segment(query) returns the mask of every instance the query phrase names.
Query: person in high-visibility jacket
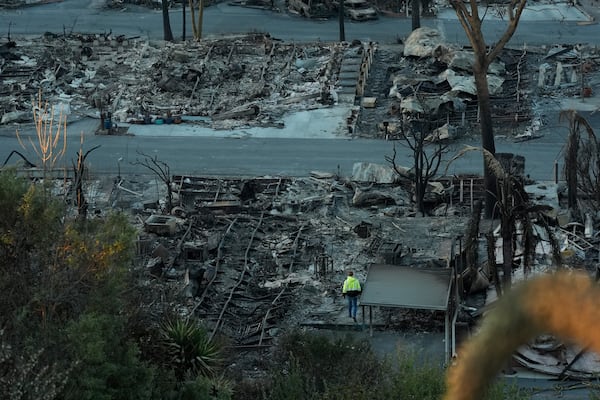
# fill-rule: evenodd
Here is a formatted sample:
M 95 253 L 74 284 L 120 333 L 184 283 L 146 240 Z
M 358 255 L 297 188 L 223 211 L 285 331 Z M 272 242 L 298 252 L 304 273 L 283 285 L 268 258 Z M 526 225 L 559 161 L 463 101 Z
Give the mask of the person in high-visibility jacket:
M 346 280 L 344 281 L 342 293 L 344 297 L 348 298 L 348 307 L 349 317 L 353 319 L 356 323 L 356 318 L 358 302 L 358 298 L 362 291 L 360 283 L 358 279 L 354 277 L 353 271 L 349 271 Z

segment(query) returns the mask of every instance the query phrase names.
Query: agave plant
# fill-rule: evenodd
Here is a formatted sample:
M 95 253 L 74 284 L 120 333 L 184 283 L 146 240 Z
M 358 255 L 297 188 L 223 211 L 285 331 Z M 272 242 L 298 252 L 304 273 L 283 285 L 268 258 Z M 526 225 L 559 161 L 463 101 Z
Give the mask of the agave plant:
M 168 320 L 162 324 L 161 329 L 162 345 L 168 355 L 169 362 L 174 368 L 176 373 L 180 378 L 190 374 L 194 375 L 213 376 L 222 361 L 222 349 L 220 345 L 211 340 L 205 329 L 196 322 L 189 319 L 184 319 L 179 318 L 172 320 Z

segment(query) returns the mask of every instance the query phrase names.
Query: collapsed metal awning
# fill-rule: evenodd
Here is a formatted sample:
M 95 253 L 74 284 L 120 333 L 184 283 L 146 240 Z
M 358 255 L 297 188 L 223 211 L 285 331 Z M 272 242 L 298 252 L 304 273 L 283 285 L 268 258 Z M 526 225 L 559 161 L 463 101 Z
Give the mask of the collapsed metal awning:
M 448 307 L 452 274 L 452 270 L 448 268 L 434 268 L 408 267 L 380 264 L 372 264 L 369 268 L 367 277 L 360 301 L 361 305 L 435 310 L 446 311 Z
M 443 311 L 445 316 L 446 362 L 450 360 L 450 354 L 454 352 L 455 333 L 454 324 L 454 319 L 456 311 L 452 299 L 454 276 L 452 268 L 438 268 L 410 267 L 382 264 L 370 264 L 360 301 L 361 307 L 369 307 L 369 323 L 372 334 L 372 306 Z

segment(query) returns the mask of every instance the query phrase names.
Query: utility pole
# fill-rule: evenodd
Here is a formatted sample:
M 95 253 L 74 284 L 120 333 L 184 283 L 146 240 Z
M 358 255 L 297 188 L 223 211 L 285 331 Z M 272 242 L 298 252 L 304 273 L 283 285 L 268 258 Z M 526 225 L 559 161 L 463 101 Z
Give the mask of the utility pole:
M 419 28 L 420 28 L 420 0 L 411 0 L 411 7 L 412 25 L 412 29 L 413 31 Z
M 344 1 L 346 0 L 338 0 L 339 2 L 339 8 L 338 6 L 339 12 L 339 24 L 340 42 L 344 42 L 345 41 L 345 37 L 344 16 Z
M 186 14 L 185 10 L 186 4 L 185 6 L 187 0 L 181 0 L 182 4 L 182 41 L 184 41 L 185 43 L 186 37 Z

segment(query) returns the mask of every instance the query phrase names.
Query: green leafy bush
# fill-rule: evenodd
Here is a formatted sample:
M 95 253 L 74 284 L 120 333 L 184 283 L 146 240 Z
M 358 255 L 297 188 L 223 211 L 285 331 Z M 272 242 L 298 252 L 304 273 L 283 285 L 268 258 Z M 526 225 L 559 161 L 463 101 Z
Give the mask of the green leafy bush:
M 66 331 L 72 349 L 71 357 L 79 361 L 79 366 L 69 382 L 66 400 L 122 400 L 149 399 L 151 395 L 154 374 L 154 370 L 146 365 L 139 359 L 136 345 L 128 341 L 123 330 L 123 323 L 119 317 L 105 314 L 90 313 L 82 315 L 77 321 L 70 323 Z
M 400 352 L 397 356 L 398 360 L 398 364 L 397 371 L 393 372 L 393 377 L 391 381 L 391 390 L 394 396 L 400 398 L 426 400 L 432 400 L 441 398 L 445 388 L 445 370 L 440 366 L 426 360 L 420 361 L 416 361 L 414 354 Z
M 59 201 L 46 201 L 43 188 L 17 177 L 14 171 L 1 170 L 0 175 L 0 314 L 5 318 L 3 327 L 12 336 L 16 330 L 27 331 L 36 331 L 31 325 L 32 314 L 37 312 L 36 319 L 43 316 L 47 309 L 36 304 L 32 307 L 32 298 L 37 295 L 47 282 L 54 259 L 56 244 L 61 240 L 63 208 Z
M 295 331 L 285 336 L 280 342 L 276 351 L 277 355 L 270 385 L 265 390 L 269 400 L 305 399 L 310 400 L 372 400 L 397 399 L 436 400 L 442 398 L 445 390 L 445 367 L 425 360 L 417 360 L 414 354 L 399 352 L 397 362 L 392 364 L 390 359 L 381 360 L 374 353 L 367 339 L 355 339 L 349 336 L 330 339 L 324 335 Z M 529 392 L 500 381 L 490 388 L 485 400 L 503 400 L 507 398 L 522 400 L 530 398 Z
M 233 392 L 230 384 L 226 381 L 219 378 L 211 378 L 203 376 L 198 376 L 193 380 L 187 381 L 183 383 L 181 389 L 178 394 L 177 400 L 230 400 Z
M 385 378 L 386 365 L 377 359 L 368 341 L 363 339 L 358 340 L 349 335 L 332 339 L 325 336 L 307 333 L 299 331 L 294 331 L 282 338 L 278 347 L 277 362 L 283 366 L 284 371 L 275 373 L 270 395 L 271 399 L 283 399 L 286 395 L 301 398 L 319 398 L 328 399 L 349 398 L 358 399 L 367 398 L 374 399 Z

